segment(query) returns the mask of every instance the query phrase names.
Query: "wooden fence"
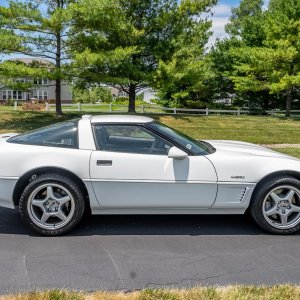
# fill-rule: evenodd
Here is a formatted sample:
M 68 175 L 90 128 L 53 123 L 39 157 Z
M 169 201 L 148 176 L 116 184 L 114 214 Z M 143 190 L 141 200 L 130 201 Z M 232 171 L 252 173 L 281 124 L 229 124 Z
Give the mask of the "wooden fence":
M 176 115 L 179 114 L 200 115 L 223 114 L 229 114 L 238 116 L 252 114 L 251 110 L 241 109 L 207 109 L 209 108 L 203 109 L 177 108 L 168 108 L 159 106 L 151 105 L 136 105 L 136 112 L 150 114 L 150 113 L 157 114 L 172 114 Z M 82 112 L 98 112 L 121 113 L 125 113 L 128 109 L 128 105 L 112 104 L 113 103 L 108 104 L 104 103 L 98 104 L 87 104 L 78 103 L 74 104 L 63 104 L 62 107 L 63 111 Z M 264 112 L 268 115 L 284 115 L 286 111 L 282 110 L 269 110 Z M 46 111 L 55 111 L 55 105 L 46 103 Z M 300 115 L 300 110 L 292 110 L 291 113 L 295 116 Z M 16 111 L 21 109 L 15 101 L 14 107 L 12 109 Z

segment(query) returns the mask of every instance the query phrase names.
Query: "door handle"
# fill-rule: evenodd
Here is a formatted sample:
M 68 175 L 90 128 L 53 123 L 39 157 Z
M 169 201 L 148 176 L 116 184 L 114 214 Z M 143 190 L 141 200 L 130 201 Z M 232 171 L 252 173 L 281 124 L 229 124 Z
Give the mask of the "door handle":
M 112 160 L 97 160 L 97 166 L 112 166 Z

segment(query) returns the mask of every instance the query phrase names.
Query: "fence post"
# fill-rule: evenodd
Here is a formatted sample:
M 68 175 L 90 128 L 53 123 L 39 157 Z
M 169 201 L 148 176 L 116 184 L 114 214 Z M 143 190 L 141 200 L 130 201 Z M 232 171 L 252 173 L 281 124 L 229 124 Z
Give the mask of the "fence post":
M 240 109 L 238 109 L 237 112 L 237 116 L 240 116 Z
M 110 103 L 109 106 L 109 111 L 112 112 L 112 103 Z
M 49 103 L 48 102 L 44 103 L 46 104 L 45 108 L 45 112 L 46 110 L 47 112 L 51 109 L 49 109 Z
M 17 108 L 17 101 L 15 101 L 14 104 L 14 109 L 16 112 Z
M 78 112 L 82 111 L 81 110 L 81 104 L 82 103 L 78 102 Z
M 207 107 L 206 109 L 206 115 L 208 116 L 209 115 L 209 111 Z
M 174 114 L 178 113 L 177 112 L 177 108 L 175 106 L 174 108 Z
M 142 113 L 144 113 L 144 105 L 142 105 Z
M 271 116 L 274 116 L 274 110 L 272 108 L 271 112 Z

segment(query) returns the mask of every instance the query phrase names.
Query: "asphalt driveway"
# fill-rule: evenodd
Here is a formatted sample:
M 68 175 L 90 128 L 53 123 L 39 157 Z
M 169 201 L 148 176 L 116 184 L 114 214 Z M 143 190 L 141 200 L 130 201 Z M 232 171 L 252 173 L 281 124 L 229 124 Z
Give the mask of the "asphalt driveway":
M 71 234 L 61 237 L 44 237 L 38 236 L 24 226 L 16 212 L 0 208 L 0 294 L 25 290 L 64 288 L 89 291 L 98 289 L 119 290 L 131 290 L 146 287 L 160 287 L 165 286 L 184 287 L 197 285 L 216 284 L 221 285 L 239 283 L 265 284 L 290 283 L 300 283 L 300 235 L 286 236 L 265 235 L 248 217 L 240 216 L 94 216 L 86 218 Z

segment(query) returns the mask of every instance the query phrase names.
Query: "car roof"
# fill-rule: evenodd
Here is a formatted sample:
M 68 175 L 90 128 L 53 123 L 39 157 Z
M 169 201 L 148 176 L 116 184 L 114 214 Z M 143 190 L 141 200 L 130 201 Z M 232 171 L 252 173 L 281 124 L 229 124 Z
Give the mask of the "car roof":
M 135 115 L 97 115 L 95 116 L 88 116 L 90 117 L 91 123 L 140 123 L 148 123 L 153 121 L 153 119 L 148 117 L 141 116 Z M 87 116 L 82 116 L 85 117 L 89 117 Z

